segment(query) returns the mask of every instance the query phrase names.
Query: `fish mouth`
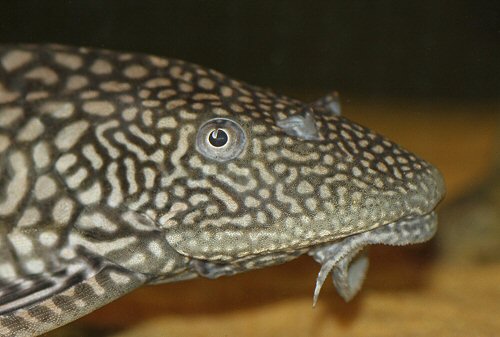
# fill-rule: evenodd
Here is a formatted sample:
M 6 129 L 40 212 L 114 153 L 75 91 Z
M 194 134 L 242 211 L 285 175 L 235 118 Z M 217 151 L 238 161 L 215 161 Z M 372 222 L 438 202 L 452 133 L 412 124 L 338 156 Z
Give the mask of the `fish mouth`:
M 347 301 L 351 300 L 361 288 L 368 268 L 368 257 L 364 249 L 367 245 L 382 244 L 395 246 L 421 243 L 430 240 L 437 231 L 437 213 L 433 210 L 427 214 L 415 216 L 409 216 L 388 224 L 360 233 L 349 236 L 335 242 L 321 245 L 314 248 L 307 253 L 322 265 L 317 278 L 313 299 L 313 306 L 316 305 L 321 289 L 327 277 L 331 272 L 334 285 L 339 295 Z

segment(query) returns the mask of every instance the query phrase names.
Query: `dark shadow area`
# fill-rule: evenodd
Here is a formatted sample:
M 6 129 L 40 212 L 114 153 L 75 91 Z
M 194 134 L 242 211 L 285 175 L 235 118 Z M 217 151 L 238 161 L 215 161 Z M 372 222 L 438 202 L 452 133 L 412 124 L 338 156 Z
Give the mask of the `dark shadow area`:
M 235 78 L 285 91 L 296 90 L 328 91 L 334 89 L 363 96 L 438 99 L 445 97 L 463 100 L 495 99 L 500 91 L 500 1 L 435 1 L 429 0 L 404 2 L 392 0 L 376 1 L 305 1 L 301 0 L 281 1 L 247 0 L 235 2 L 219 0 L 213 1 L 145 1 L 123 0 L 99 1 L 55 1 L 27 0 L 23 1 L 3 1 L 0 7 L 0 43 L 49 42 L 143 52 L 183 59 L 217 69 Z

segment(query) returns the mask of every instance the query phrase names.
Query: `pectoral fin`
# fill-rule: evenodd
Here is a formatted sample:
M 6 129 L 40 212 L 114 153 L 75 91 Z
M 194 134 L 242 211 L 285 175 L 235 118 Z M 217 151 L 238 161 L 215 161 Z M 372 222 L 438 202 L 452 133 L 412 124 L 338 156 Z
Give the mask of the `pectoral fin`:
M 27 278 L 19 279 L 12 283 L 0 285 L 0 336 L 19 337 L 38 335 L 70 322 L 112 301 L 138 287 L 146 282 L 146 277 L 109 263 L 105 262 L 99 264 L 96 269 L 83 265 L 74 265 L 56 273 L 39 275 Z

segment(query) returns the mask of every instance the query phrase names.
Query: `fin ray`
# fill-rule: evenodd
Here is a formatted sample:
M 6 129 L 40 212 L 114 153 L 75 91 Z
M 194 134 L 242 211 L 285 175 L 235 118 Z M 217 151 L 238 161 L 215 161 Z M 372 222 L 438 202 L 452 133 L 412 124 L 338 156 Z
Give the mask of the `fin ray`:
M 15 284 L 6 285 L 2 290 L 15 290 L 11 293 L 6 293 L 0 297 L 0 336 L 22 337 L 38 335 L 70 322 L 108 303 L 142 285 L 147 282 L 147 277 L 139 273 L 135 273 L 111 263 L 103 263 L 100 269 L 95 270 L 83 268 L 77 268 L 69 269 L 59 275 L 42 275 L 38 277 L 23 279 Z

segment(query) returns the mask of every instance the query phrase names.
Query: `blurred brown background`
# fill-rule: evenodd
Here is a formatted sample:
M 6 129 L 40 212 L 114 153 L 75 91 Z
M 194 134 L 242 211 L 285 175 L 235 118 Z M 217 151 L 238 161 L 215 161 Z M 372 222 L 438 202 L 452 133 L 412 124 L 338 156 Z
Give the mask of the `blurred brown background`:
M 306 100 L 312 100 L 335 88 L 342 93 L 344 115 L 389 137 L 438 166 L 444 173 L 448 188 L 447 197 L 440 207 L 440 227 L 437 237 L 430 243 L 413 247 L 373 247 L 369 274 L 363 291 L 351 303 L 345 304 L 327 283 L 316 309 L 311 308 L 313 288 L 319 265 L 305 257 L 284 265 L 217 280 L 200 280 L 143 288 L 48 336 L 55 337 L 113 336 L 117 337 L 174 336 L 500 336 L 500 1 L 371 1 L 367 0 L 335 1 L 190 1 L 26 1 L 0 1 L 0 42 L 53 42 L 149 53 L 183 59 L 217 69 L 233 77 Z

